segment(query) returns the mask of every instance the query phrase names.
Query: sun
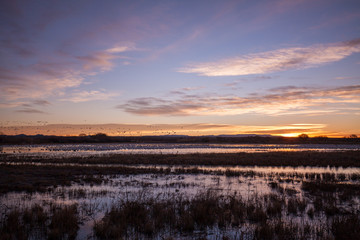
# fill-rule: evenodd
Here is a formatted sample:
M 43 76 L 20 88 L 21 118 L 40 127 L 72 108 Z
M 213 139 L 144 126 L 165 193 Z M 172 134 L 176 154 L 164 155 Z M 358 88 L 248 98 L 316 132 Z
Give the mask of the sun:
M 285 133 L 287 134 L 282 134 L 283 137 L 296 137 L 300 134 L 298 133 Z

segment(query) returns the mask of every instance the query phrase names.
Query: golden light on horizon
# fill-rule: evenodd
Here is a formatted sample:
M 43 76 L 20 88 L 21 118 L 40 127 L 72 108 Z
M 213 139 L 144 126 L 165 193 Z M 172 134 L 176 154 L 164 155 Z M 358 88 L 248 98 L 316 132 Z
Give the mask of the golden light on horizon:
M 279 136 L 288 137 L 295 137 L 299 136 L 300 133 L 285 133 L 287 134 L 282 134 Z
M 306 134 L 310 137 L 322 136 L 333 137 L 341 137 L 348 136 L 354 132 L 340 132 L 328 131 L 325 124 L 313 124 L 307 123 L 271 126 L 267 125 L 260 126 L 248 125 L 205 124 L 159 124 L 155 125 L 149 124 L 85 124 L 50 124 L 31 126 L 0 126 L 0 133 L 7 135 L 19 135 L 17 134 L 34 135 L 40 134 L 44 135 L 65 136 L 94 135 L 102 132 L 109 136 L 148 136 L 171 135 L 205 136 L 210 135 L 267 135 L 289 137 L 297 137 L 301 134 Z

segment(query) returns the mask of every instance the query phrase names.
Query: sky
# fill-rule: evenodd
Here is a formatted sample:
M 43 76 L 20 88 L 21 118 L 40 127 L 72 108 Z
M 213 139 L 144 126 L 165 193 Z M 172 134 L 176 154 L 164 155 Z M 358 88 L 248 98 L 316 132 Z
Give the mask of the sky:
M 360 135 L 360 2 L 356 0 L 303 0 L 183 1 L 175 0 L 153 1 L 123 1 L 67 0 L 55 1 L 41 0 L 27 1 L 8 0 L 0 2 L 0 133 L 7 134 L 76 135 L 103 132 L 109 135 L 160 135 L 265 134 L 287 136 L 296 136 L 303 133 L 313 136 L 343 137 L 352 134 Z

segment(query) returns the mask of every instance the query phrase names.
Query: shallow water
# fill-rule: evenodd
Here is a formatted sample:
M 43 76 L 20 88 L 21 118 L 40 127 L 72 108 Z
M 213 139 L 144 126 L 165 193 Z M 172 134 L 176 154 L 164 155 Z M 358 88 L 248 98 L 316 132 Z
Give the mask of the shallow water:
M 288 151 L 324 151 L 329 152 L 333 151 L 356 150 L 360 150 L 360 145 L 315 144 L 166 144 L 168 143 L 154 144 L 134 143 L 120 144 L 116 143 L 106 144 L 53 144 L 31 145 L 3 145 L 0 149 L 2 154 L 9 154 L 17 156 L 31 156 L 54 157 L 64 157 L 83 156 L 117 154 L 179 154 L 202 153 L 229 153 L 248 152 L 246 153 L 261 152 Z
M 5 215 L 9 209 L 17 209 L 19 210 L 29 208 L 35 204 L 39 204 L 46 209 L 57 204 L 61 206 L 75 204 L 79 206 L 82 223 L 79 230 L 77 239 L 87 239 L 91 238 L 94 220 L 99 221 L 113 205 L 125 199 L 130 200 L 145 200 L 146 197 L 151 197 L 155 196 L 159 199 L 171 198 L 175 196 L 182 195 L 187 198 L 195 196 L 198 192 L 210 190 L 211 189 L 221 194 L 231 194 L 236 192 L 242 196 L 247 198 L 254 194 L 259 194 L 270 193 L 270 188 L 263 179 L 255 179 L 249 184 L 245 178 L 227 178 L 224 176 L 212 176 L 199 174 L 195 175 L 166 175 L 143 174 L 139 175 L 120 175 L 110 179 L 109 183 L 96 186 L 74 184 L 68 187 L 58 187 L 50 193 L 37 193 L 33 194 L 21 193 L 10 193 L 0 196 L 0 215 Z
M 292 178 L 292 181 L 282 181 L 278 178 L 267 174 L 263 176 L 250 176 L 228 177 L 223 175 L 209 174 L 141 174 L 137 175 L 104 176 L 104 181 L 101 185 L 79 184 L 73 184 L 72 186 L 56 187 L 50 192 L 29 194 L 24 192 L 18 193 L 10 193 L 0 196 L 0 215 L 3 216 L 11 209 L 22 209 L 29 208 L 35 204 L 41 205 L 45 210 L 55 205 L 60 206 L 77 204 L 80 217 L 81 223 L 77 239 L 94 239 L 92 230 L 93 230 L 94 221 L 99 221 L 111 207 L 120 202 L 126 200 L 139 200 L 143 201 L 147 198 L 156 197 L 156 199 L 169 199 L 181 195 L 187 198 L 191 198 L 200 192 L 210 191 L 208 190 L 216 191 L 218 194 L 227 196 L 235 194 L 239 195 L 246 201 L 260 201 L 261 197 L 267 194 L 276 194 L 279 196 L 284 196 L 301 199 L 306 199 L 310 201 L 307 207 L 308 210 L 312 205 L 311 201 L 301 188 L 301 179 Z M 293 223 L 297 221 L 302 222 L 316 223 L 324 217 L 322 215 L 313 220 L 305 217 L 305 219 L 299 216 L 291 216 L 284 214 L 283 219 L 289 218 Z M 348 208 L 354 210 L 359 211 L 359 197 L 355 197 L 351 202 L 339 202 L 337 206 L 343 208 Z M 282 193 L 270 186 L 274 182 L 278 182 L 278 189 L 283 189 Z M 213 238 L 208 234 L 208 239 L 217 239 L 215 232 Z M 259 168 L 260 172 L 267 169 Z M 278 169 L 282 171 L 291 169 Z M 314 169 L 316 173 L 320 169 Z
M 48 192 L 40 193 L 11 192 L 0 196 L 0 220 L 4 218 L 11 209 L 25 209 L 37 204 L 48 210 L 55 205 L 62 206 L 66 205 L 77 204 L 81 223 L 77 239 L 94 239 L 93 232 L 94 221 L 100 221 L 111 207 L 126 199 L 130 200 L 143 199 L 147 197 L 156 197 L 156 199 L 169 199 L 181 196 L 191 198 L 200 192 L 211 190 L 225 196 L 236 194 L 246 201 L 263 204 L 262 195 L 273 194 L 285 198 L 287 202 L 290 198 L 304 199 L 308 202 L 305 211 L 302 215 L 290 215 L 283 209 L 282 218 L 289 222 L 307 223 L 314 225 L 330 220 L 321 212 L 312 220 L 305 214 L 309 209 L 314 207 L 314 197 L 302 189 L 302 181 L 321 180 L 328 175 L 334 176 L 333 180 L 339 183 L 354 184 L 359 184 L 360 168 L 352 167 L 347 168 L 319 167 L 270 167 L 248 166 L 197 166 L 137 165 L 60 163 L 46 163 L 32 162 L 30 157 L 30 161 L 18 162 L 2 162 L 0 167 L 4 164 L 14 165 L 29 164 L 36 166 L 58 166 L 109 167 L 158 168 L 170 168 L 168 174 L 157 173 L 151 174 L 125 175 L 108 175 L 102 176 L 104 181 L 99 185 L 73 183 L 71 186 L 59 187 L 50 187 Z M 1 153 L 14 156 L 33 156 L 66 158 L 72 156 L 86 157 L 90 155 L 155 153 L 176 153 L 180 154 L 197 153 L 263 152 L 282 151 L 330 151 L 359 150 L 360 146 L 356 145 L 325 145 L 247 144 L 74 144 L 47 144 L 43 145 L 2 146 Z M 340 209 L 347 209 L 360 213 L 360 196 L 353 197 L 349 200 L 341 201 L 336 193 L 336 206 Z M 194 174 L 177 174 L 177 170 L 194 169 L 202 170 L 205 172 Z M 218 239 L 219 234 L 216 229 L 208 231 L 208 239 Z M 237 176 L 226 176 L 226 171 L 233 171 L 240 174 Z
M 37 193 L 33 194 L 21 193 L 9 193 L 0 197 L 0 203 L 2 203 L 0 210 L 0 215 L 5 215 L 8 209 L 22 209 L 29 208 L 35 204 L 39 204 L 46 209 L 56 205 L 66 205 L 77 204 L 80 211 L 82 223 L 78 232 L 78 239 L 92 239 L 92 228 L 95 220 L 99 221 L 112 206 L 120 201 L 126 200 L 144 200 L 148 197 L 152 197 L 156 196 L 157 199 L 170 199 L 176 196 L 182 195 L 186 198 L 193 198 L 197 193 L 211 190 L 216 191 L 218 194 L 229 195 L 236 193 L 246 200 L 258 195 L 268 194 L 272 192 L 267 180 L 263 178 L 252 178 L 251 180 L 245 177 L 237 177 L 215 176 L 199 174 L 193 175 L 176 175 L 143 174 L 139 175 L 119 175 L 114 178 L 110 178 L 108 183 L 96 186 L 74 184 L 68 187 L 58 187 L 50 193 Z M 300 183 L 295 183 L 290 187 L 299 193 L 297 193 L 300 197 Z

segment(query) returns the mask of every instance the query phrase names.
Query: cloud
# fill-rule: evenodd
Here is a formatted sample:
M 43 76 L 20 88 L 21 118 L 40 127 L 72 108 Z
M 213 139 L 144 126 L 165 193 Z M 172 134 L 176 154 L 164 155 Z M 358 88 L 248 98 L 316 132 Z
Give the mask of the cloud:
M 82 62 L 84 70 L 88 70 L 99 69 L 102 71 L 107 71 L 112 69 L 114 65 L 114 60 L 120 58 L 127 58 L 129 57 L 117 55 L 120 53 L 131 51 L 135 51 L 140 50 L 135 47 L 135 44 L 131 44 L 127 45 L 116 45 L 115 47 L 107 49 L 103 51 L 94 52 L 94 53 L 85 56 L 81 56 L 75 57 Z M 123 65 L 127 65 L 131 63 L 128 62 L 123 63 Z
M 5 77 L 0 76 L 0 83 L 2 84 L 2 88 L 0 90 L 0 98 L 8 101 L 27 98 L 41 98 L 53 94 L 56 96 L 55 90 L 57 93 L 61 90 L 68 88 L 79 86 L 83 81 L 85 73 L 74 69 L 74 66 L 67 68 L 61 64 L 45 64 L 39 68 L 39 65 L 25 66 L 20 68 L 19 71 L 14 70 L 12 71 L 8 71 L 9 75 Z M 1 76 L 1 68 L 0 70 L 0 74 Z
M 187 94 L 189 92 L 199 90 L 205 88 L 201 86 L 197 86 L 199 87 L 185 87 L 170 91 L 170 94 L 174 94 L 181 95 Z
M 131 100 L 126 103 L 127 104 L 117 105 L 116 108 L 123 109 L 127 112 L 136 114 L 141 115 L 188 115 L 196 112 L 205 110 L 205 108 L 198 103 L 194 103 L 190 101 L 171 101 L 165 100 L 158 98 L 136 98 L 138 99 Z
M 323 44 L 313 45 L 309 47 L 305 47 L 285 48 L 272 51 L 251 54 L 212 62 L 198 63 L 191 64 L 188 66 L 177 71 L 187 73 L 195 73 L 204 76 L 235 76 L 255 74 L 262 74 L 287 70 L 292 69 L 302 69 L 314 67 L 333 62 L 339 61 L 354 53 L 360 52 L 360 39 L 354 39 L 356 40 L 331 44 Z
M 118 36 L 124 35 L 124 30 L 118 31 L 119 26 L 123 21 L 123 14 L 119 14 L 113 19 L 110 14 L 103 14 L 111 10 L 118 12 L 119 8 L 127 13 L 127 17 L 132 15 L 126 9 L 130 8 L 129 4 L 120 3 L 116 5 L 108 4 L 91 12 L 96 15 L 88 14 L 89 3 L 74 2 L 68 3 L 43 1 L 37 6 L 26 1 L 14 1 L 10 3 L 1 1 L 0 46 L 1 51 L 0 58 L 1 63 L 0 72 L 0 101 L 12 101 L 17 99 L 42 98 L 52 95 L 56 96 L 67 89 L 79 86 L 88 76 L 92 76 L 101 72 L 111 70 L 115 65 L 116 59 L 126 57 L 118 55 L 127 51 L 133 51 L 137 49 L 134 43 Z M 109 20 L 116 20 L 112 29 L 107 27 L 113 23 Z M 111 35 L 112 31 L 116 36 Z
M 270 76 L 264 75 L 260 75 L 258 76 L 250 76 L 252 77 L 247 76 L 246 78 L 237 79 L 231 82 L 226 83 L 222 84 L 222 86 L 227 87 L 234 89 L 240 89 L 241 87 L 239 85 L 244 82 L 251 82 L 267 80 L 275 78 Z
M 234 115 L 252 113 L 271 115 L 305 114 L 310 115 L 330 113 L 336 112 L 340 113 L 352 111 L 349 104 L 360 104 L 360 85 L 352 85 L 334 88 L 315 88 L 287 86 L 271 89 L 264 93 L 249 94 L 248 96 L 244 97 L 230 95 L 229 96 L 213 94 L 191 95 L 176 95 L 175 99 L 165 98 L 138 98 L 130 100 L 124 104 L 117 105 L 116 108 L 124 110 L 126 112 L 141 115 L 173 115 L 178 116 L 201 115 Z M 347 104 L 346 109 L 343 104 Z
M 117 57 L 111 54 L 104 52 L 97 52 L 93 54 L 85 56 L 78 56 L 77 59 L 81 61 L 85 70 L 91 70 L 99 68 L 103 71 L 105 71 L 109 70 L 113 67 L 113 63 L 112 61 L 117 58 Z
M 69 4 L 49 4 L 45 2 L 34 9 L 32 4 L 23 3 L 5 4 L 1 23 L 0 32 L 1 65 L 0 70 L 0 101 L 8 102 L 16 100 L 27 101 L 31 99 L 45 98 L 51 95 L 56 97 L 68 89 L 81 86 L 86 78 L 113 69 L 116 59 L 126 59 L 125 52 L 138 50 L 133 42 L 119 42 L 119 39 L 107 39 L 100 45 L 97 41 L 99 37 L 103 38 L 102 34 L 96 33 L 92 36 L 85 35 L 85 29 L 79 29 L 77 25 L 59 28 L 67 17 L 76 16 L 79 9 L 83 9 L 81 4 L 70 4 L 74 9 L 69 8 Z M 93 22 L 89 22 L 82 27 L 91 29 Z M 50 37 L 56 27 L 56 35 Z M 79 35 L 87 40 L 78 39 Z M 76 19 L 85 18 L 85 14 Z
M 356 77 L 344 76 L 338 76 L 340 77 L 335 77 L 336 80 L 359 80 L 360 78 L 360 77 Z
M 33 103 L 33 104 L 43 106 L 50 105 L 50 102 L 46 100 L 40 99 L 36 99 L 38 100 L 34 100 Z
M 118 44 L 113 47 L 106 50 L 106 52 L 111 53 L 121 53 L 129 51 L 138 51 L 139 49 L 135 47 L 135 44 L 133 43 L 126 43 L 124 44 Z
M 0 82 L 2 86 L 0 90 L 0 99 L 7 101 L 12 101 L 17 99 L 32 98 L 42 98 L 51 95 L 58 95 L 63 90 L 80 86 L 88 76 L 96 75 L 102 72 L 111 70 L 114 66 L 114 61 L 118 58 L 123 58 L 123 56 L 119 56 L 114 53 L 110 53 L 105 50 L 91 53 L 81 56 L 56 56 L 57 60 L 41 61 L 35 64 L 24 65 L 16 68 L 10 67 L 0 67 Z
M 23 108 L 25 109 L 16 110 L 16 112 L 20 113 L 35 114 L 47 114 L 46 112 L 32 108 Z
M 32 107 L 33 103 L 34 105 L 45 106 L 50 105 L 51 103 L 45 100 L 41 99 L 38 99 L 31 102 L 22 102 L 16 101 L 0 102 L 0 108 L 14 108 L 19 106 L 24 107 Z
M 99 90 L 93 90 L 91 91 L 76 91 L 72 93 L 70 97 L 66 98 L 63 98 L 62 101 L 69 101 L 77 103 L 80 102 L 84 102 L 98 100 L 106 100 L 114 96 L 120 95 L 117 93 L 108 93 L 102 90 L 98 91 Z
M 12 101 L 10 102 L 0 102 L 0 108 L 12 108 L 20 106 L 32 106 L 24 102 L 17 102 Z

